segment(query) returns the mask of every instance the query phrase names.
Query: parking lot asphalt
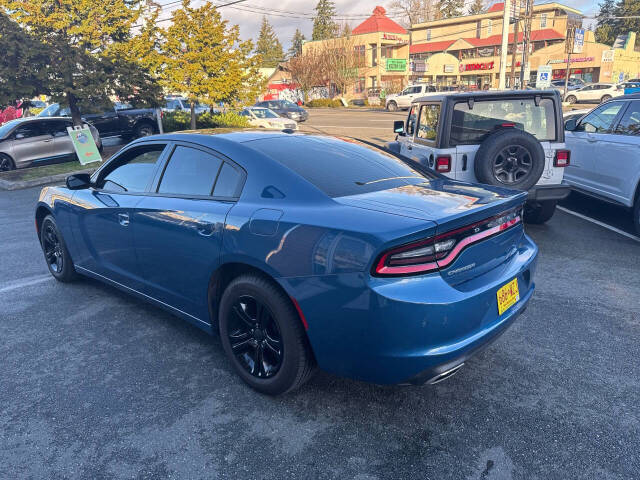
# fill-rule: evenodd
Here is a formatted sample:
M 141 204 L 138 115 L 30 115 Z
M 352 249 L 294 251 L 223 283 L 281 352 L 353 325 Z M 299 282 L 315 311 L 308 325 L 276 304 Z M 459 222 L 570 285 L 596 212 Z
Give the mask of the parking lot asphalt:
M 421 387 L 375 386 L 320 373 L 298 391 L 279 398 L 266 397 L 249 390 L 231 370 L 218 340 L 163 311 L 90 279 L 62 285 L 49 277 L 34 231 L 33 212 L 39 189 L 0 192 L 0 376 L 0 479 L 203 478 L 256 479 L 267 478 L 454 479 L 634 479 L 640 470 L 640 341 L 640 247 L 637 242 L 561 211 L 546 225 L 526 228 L 541 249 L 535 280 L 538 288 L 528 309 L 500 339 L 470 361 L 457 375 L 437 385 Z

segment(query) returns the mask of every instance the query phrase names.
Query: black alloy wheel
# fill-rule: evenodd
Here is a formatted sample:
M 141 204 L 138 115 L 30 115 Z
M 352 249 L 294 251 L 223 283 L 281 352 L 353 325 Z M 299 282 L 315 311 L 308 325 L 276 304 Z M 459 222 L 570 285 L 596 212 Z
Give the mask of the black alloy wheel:
M 516 183 L 526 176 L 529 175 L 533 168 L 533 162 L 531 152 L 527 149 L 519 145 L 510 145 L 501 150 L 495 158 L 493 164 L 493 171 L 495 178 L 505 185 L 511 185 Z
M 14 170 L 15 166 L 11 158 L 6 155 L 2 154 L 0 154 L 0 172 Z
M 274 376 L 281 367 L 284 353 L 282 336 L 273 315 L 268 307 L 255 298 L 249 295 L 243 295 L 236 300 L 232 308 L 232 317 L 229 322 L 228 337 L 233 353 L 242 367 L 253 376 L 259 378 L 268 378 Z
M 42 236 L 43 240 L 43 247 L 44 253 L 48 266 L 53 273 L 59 273 L 63 271 L 64 265 L 64 260 L 63 256 L 62 245 L 58 237 L 58 235 L 53 223 L 47 222 L 44 227 Z

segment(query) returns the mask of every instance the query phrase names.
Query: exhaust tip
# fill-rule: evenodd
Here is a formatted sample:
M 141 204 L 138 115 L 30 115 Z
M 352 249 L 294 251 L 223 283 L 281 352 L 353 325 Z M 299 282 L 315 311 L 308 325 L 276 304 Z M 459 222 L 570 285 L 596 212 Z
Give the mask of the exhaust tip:
M 460 370 L 464 364 L 464 362 L 460 364 L 433 377 L 425 382 L 428 384 L 433 385 L 445 380 L 456 374 Z

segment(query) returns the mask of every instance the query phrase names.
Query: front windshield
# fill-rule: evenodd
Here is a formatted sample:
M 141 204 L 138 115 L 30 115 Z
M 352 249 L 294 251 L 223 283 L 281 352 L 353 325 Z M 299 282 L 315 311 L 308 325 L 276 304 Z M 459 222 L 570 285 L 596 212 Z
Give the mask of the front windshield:
M 0 138 L 5 138 L 13 129 L 16 125 L 20 123 L 20 121 L 21 120 L 15 119 L 6 123 L 2 126 L 0 128 Z
M 258 118 L 264 119 L 265 118 L 277 118 L 279 117 L 276 113 L 271 110 L 267 109 L 251 109 L 252 113 Z

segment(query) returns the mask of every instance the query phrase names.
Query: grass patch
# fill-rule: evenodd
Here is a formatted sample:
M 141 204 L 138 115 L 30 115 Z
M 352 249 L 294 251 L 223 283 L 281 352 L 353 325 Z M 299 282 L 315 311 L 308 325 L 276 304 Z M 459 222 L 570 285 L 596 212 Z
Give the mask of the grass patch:
M 13 181 L 25 181 L 59 174 L 68 173 L 89 169 L 97 169 L 103 162 L 93 162 L 82 166 L 78 161 L 73 161 L 71 162 L 67 162 L 47 165 L 43 166 L 26 168 L 0 173 L 0 178 L 4 180 Z

